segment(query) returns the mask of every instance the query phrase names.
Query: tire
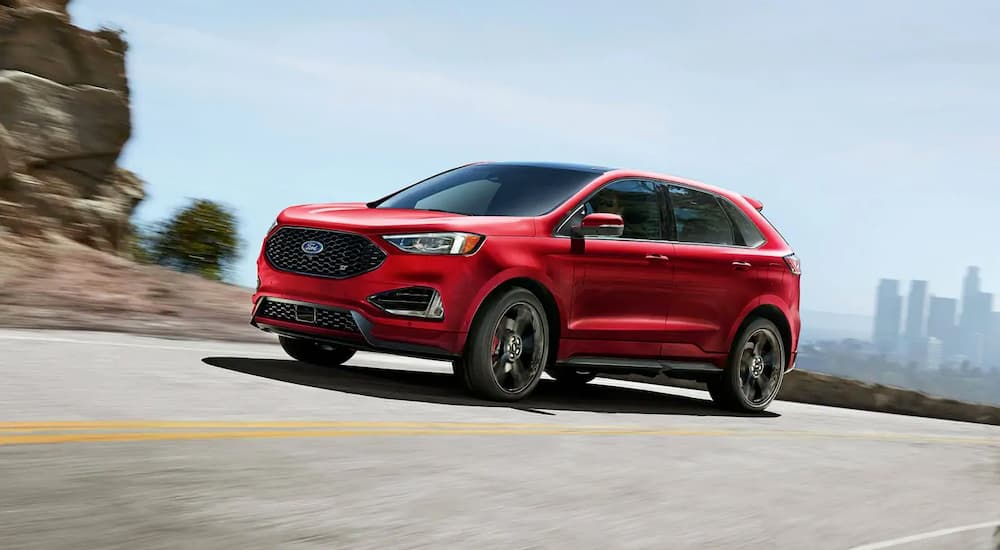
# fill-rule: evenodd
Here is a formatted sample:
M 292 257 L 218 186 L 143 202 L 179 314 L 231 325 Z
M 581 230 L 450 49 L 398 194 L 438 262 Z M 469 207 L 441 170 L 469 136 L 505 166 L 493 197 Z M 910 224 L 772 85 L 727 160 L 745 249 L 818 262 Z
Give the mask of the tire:
M 468 370 L 466 367 L 463 359 L 456 359 L 452 361 L 452 371 L 455 378 L 465 387 L 469 390 Z
M 354 349 L 311 340 L 279 336 L 279 342 L 286 353 L 293 358 L 301 362 L 317 366 L 332 367 L 339 366 L 353 357 L 356 352 Z
M 544 307 L 538 298 L 528 290 L 518 287 L 496 295 L 483 304 L 470 331 L 462 362 L 469 392 L 487 400 L 511 402 L 520 400 L 531 394 L 537 386 L 548 362 L 550 328 Z
M 548 374 L 559 383 L 563 385 L 572 387 L 585 385 L 597 377 L 596 373 L 581 371 L 564 367 L 553 367 L 547 370 Z
M 714 402 L 721 407 L 740 412 L 762 412 L 769 406 L 779 392 L 786 367 L 786 357 L 785 344 L 777 327 L 773 322 L 763 318 L 757 318 L 752 321 L 737 335 L 730 352 L 726 368 L 720 376 L 708 381 L 708 390 Z

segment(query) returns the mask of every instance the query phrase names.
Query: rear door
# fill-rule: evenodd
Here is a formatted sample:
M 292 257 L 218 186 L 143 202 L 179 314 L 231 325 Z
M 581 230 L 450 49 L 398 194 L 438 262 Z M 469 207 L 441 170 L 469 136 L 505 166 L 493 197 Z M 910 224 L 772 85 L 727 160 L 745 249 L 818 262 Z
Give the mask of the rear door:
M 671 296 L 672 270 L 670 260 L 674 246 L 665 240 L 664 215 L 665 203 L 656 183 L 637 179 L 627 179 L 609 183 L 584 203 L 573 218 L 577 221 L 587 214 L 597 212 L 620 214 L 625 222 L 624 234 L 620 237 L 589 237 L 575 239 L 572 261 L 576 264 L 576 276 L 568 328 L 572 347 L 577 354 L 614 356 L 657 357 L 663 341 L 667 310 Z
M 771 288 L 771 271 L 769 255 L 757 248 L 764 240 L 745 235 L 741 219 L 735 224 L 732 217 L 739 209 L 722 196 L 673 183 L 667 184 L 670 224 L 675 245 L 671 263 L 673 267 L 673 292 L 665 332 L 664 356 L 695 356 L 700 352 L 727 353 L 729 329 L 741 320 L 741 314 Z

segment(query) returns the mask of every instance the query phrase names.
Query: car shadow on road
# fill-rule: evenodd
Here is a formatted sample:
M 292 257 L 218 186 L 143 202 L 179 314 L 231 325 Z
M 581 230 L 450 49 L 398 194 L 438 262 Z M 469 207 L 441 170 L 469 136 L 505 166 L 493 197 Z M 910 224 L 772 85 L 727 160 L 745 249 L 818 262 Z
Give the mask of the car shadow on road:
M 555 411 L 578 411 L 618 413 L 703 416 L 752 416 L 760 418 L 776 418 L 778 414 L 768 411 L 758 414 L 742 414 L 717 408 L 711 401 L 647 390 L 606 385 L 596 381 L 581 387 L 571 388 L 544 378 L 531 396 L 515 403 L 493 402 L 470 396 L 457 378 L 450 374 L 344 365 L 336 368 L 317 367 L 292 360 L 228 357 L 206 357 L 202 362 L 213 367 L 288 383 L 346 393 L 388 399 L 451 405 L 503 407 L 550 416 Z

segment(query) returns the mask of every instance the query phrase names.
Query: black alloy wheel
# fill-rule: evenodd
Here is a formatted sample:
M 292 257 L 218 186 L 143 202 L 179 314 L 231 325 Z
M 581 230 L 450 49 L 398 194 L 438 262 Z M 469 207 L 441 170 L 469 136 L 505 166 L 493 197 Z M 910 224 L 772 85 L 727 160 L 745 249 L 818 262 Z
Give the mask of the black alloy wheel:
M 766 409 L 777 395 L 782 383 L 786 364 L 785 345 L 778 329 L 773 322 L 759 317 L 747 325 L 736 338 L 729 357 L 729 363 L 723 374 L 708 383 L 709 392 L 715 402 L 727 408 L 748 412 L 760 412 Z
M 517 401 L 529 395 L 537 386 L 548 360 L 549 340 L 548 320 L 543 306 L 534 294 L 524 288 L 514 288 L 488 300 L 483 306 L 470 332 L 465 356 L 461 362 L 469 389 L 476 394 L 487 399 L 502 401 Z M 456 375 L 462 370 L 456 368 Z

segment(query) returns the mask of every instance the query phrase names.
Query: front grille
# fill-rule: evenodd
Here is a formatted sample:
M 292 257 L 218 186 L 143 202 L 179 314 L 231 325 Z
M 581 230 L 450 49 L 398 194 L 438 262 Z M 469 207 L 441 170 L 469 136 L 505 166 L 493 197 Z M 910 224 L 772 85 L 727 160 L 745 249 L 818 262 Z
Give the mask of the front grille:
M 410 311 L 422 312 L 427 310 L 434 294 L 434 289 L 423 287 L 408 287 L 380 293 L 370 297 L 370 301 L 379 307 L 385 310 Z
M 348 233 L 326 230 L 291 227 L 281 227 L 268 240 L 265 247 L 265 255 L 270 264 L 279 270 L 308 275 L 341 279 L 355 276 L 375 269 L 380 266 L 386 257 L 385 253 L 370 240 L 364 236 Z M 305 248 L 320 251 L 312 253 L 306 253 Z
M 303 304 L 297 304 L 264 298 L 257 311 L 257 317 L 273 319 L 310 325 L 322 328 L 350 332 L 360 332 L 353 318 L 349 311 L 330 309 Z

